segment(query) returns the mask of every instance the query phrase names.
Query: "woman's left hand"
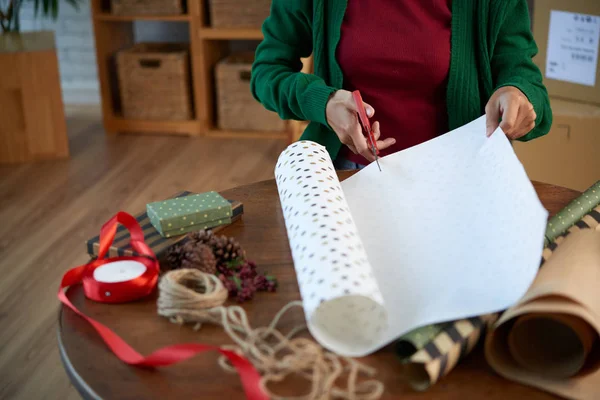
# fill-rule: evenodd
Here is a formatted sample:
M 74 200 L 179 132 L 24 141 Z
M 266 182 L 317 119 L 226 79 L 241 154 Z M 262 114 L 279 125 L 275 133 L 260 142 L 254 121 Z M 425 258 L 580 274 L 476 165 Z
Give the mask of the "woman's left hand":
M 532 105 L 524 94 L 516 87 L 506 86 L 499 89 L 492 95 L 485 108 L 486 115 L 487 135 L 488 137 L 500 126 L 507 137 L 514 140 L 519 138 L 530 132 L 535 126 L 536 114 Z M 500 123 L 500 116 L 502 120 Z

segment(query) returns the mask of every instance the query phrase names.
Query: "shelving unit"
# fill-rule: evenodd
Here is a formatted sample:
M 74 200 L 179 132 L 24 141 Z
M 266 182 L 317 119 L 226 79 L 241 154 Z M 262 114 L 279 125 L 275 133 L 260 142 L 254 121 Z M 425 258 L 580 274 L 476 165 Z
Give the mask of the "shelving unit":
M 207 40 L 262 40 L 263 36 L 261 29 L 236 29 L 214 28 L 200 28 L 200 38 Z
M 296 140 L 305 124 L 301 122 L 289 121 L 284 132 L 265 132 L 229 131 L 219 130 L 216 125 L 215 89 L 213 75 L 214 68 L 218 61 L 228 55 L 228 42 L 235 40 L 257 41 L 263 38 L 261 29 L 233 29 L 213 28 L 208 25 L 207 0 L 187 0 L 187 13 L 180 15 L 150 15 L 128 16 L 114 15 L 110 13 L 110 2 L 106 0 L 92 0 L 92 17 L 95 39 L 104 126 L 107 133 L 117 133 L 121 132 L 155 134 L 166 134 L 246 139 L 276 138 L 289 142 Z M 134 120 L 123 118 L 119 111 L 120 107 L 118 84 L 115 63 L 115 53 L 134 44 L 134 34 L 133 25 L 134 21 L 163 21 L 189 24 L 190 65 L 193 102 L 194 108 L 194 119 L 181 121 Z M 306 72 L 311 69 L 311 59 L 303 60 Z
M 141 20 L 154 21 L 163 21 L 182 22 L 186 22 L 190 20 L 190 16 L 186 14 L 182 15 L 166 15 L 162 16 L 158 15 L 143 15 L 137 16 L 119 15 L 115 15 L 105 12 L 101 12 L 95 15 L 95 19 L 102 21 L 114 21 L 121 22 Z

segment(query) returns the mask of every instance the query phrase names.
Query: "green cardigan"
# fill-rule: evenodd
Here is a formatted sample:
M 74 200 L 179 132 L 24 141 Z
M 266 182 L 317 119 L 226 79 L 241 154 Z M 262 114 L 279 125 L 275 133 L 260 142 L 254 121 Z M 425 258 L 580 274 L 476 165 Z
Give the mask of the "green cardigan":
M 333 160 L 337 157 L 341 142 L 328 124 L 326 117 L 326 105 L 331 93 L 343 87 L 343 73 L 336 59 L 336 51 L 347 0 L 273 0 L 270 15 L 263 24 L 264 39 L 257 48 L 251 74 L 251 90 L 253 95 L 266 109 L 276 112 L 281 118 L 310 121 L 301 139 L 314 141 L 325 146 Z M 495 90 L 503 86 L 515 86 L 522 91 L 533 105 L 537 116 L 535 128 L 519 140 L 526 141 L 547 134 L 553 121 L 548 95 L 542 81 L 542 75 L 532 60 L 538 49 L 531 32 L 527 0 L 452 0 L 452 26 L 451 59 L 447 89 L 447 108 L 450 131 L 483 115 L 486 103 Z M 314 74 L 301 73 L 301 58 L 307 57 L 312 53 L 314 57 Z

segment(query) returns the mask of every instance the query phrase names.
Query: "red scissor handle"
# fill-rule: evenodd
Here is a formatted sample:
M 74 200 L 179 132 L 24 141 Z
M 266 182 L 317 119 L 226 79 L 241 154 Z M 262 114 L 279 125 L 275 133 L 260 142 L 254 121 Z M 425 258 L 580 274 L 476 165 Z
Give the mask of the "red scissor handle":
M 367 135 L 370 147 L 375 149 L 375 153 L 379 156 L 379 150 L 377 147 L 376 141 L 365 109 L 361 94 L 358 90 L 354 90 L 352 94 L 357 107 L 358 111 L 359 120 L 362 126 L 364 133 Z

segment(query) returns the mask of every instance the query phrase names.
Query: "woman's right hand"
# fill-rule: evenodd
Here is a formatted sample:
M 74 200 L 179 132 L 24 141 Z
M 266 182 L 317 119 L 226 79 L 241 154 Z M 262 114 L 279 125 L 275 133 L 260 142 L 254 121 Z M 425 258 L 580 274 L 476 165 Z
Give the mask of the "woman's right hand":
M 344 90 L 337 90 L 329 100 L 326 107 L 326 115 L 328 123 L 333 129 L 342 143 L 348 147 L 355 154 L 360 154 L 372 163 L 375 159 L 368 145 L 367 140 L 363 133 L 357 114 L 358 110 L 351 92 Z M 396 142 L 392 137 L 384 140 L 379 140 L 380 134 L 379 123 L 375 122 L 372 126 L 378 149 L 382 150 L 392 145 Z M 369 104 L 363 102 L 368 117 L 372 117 L 375 111 Z

